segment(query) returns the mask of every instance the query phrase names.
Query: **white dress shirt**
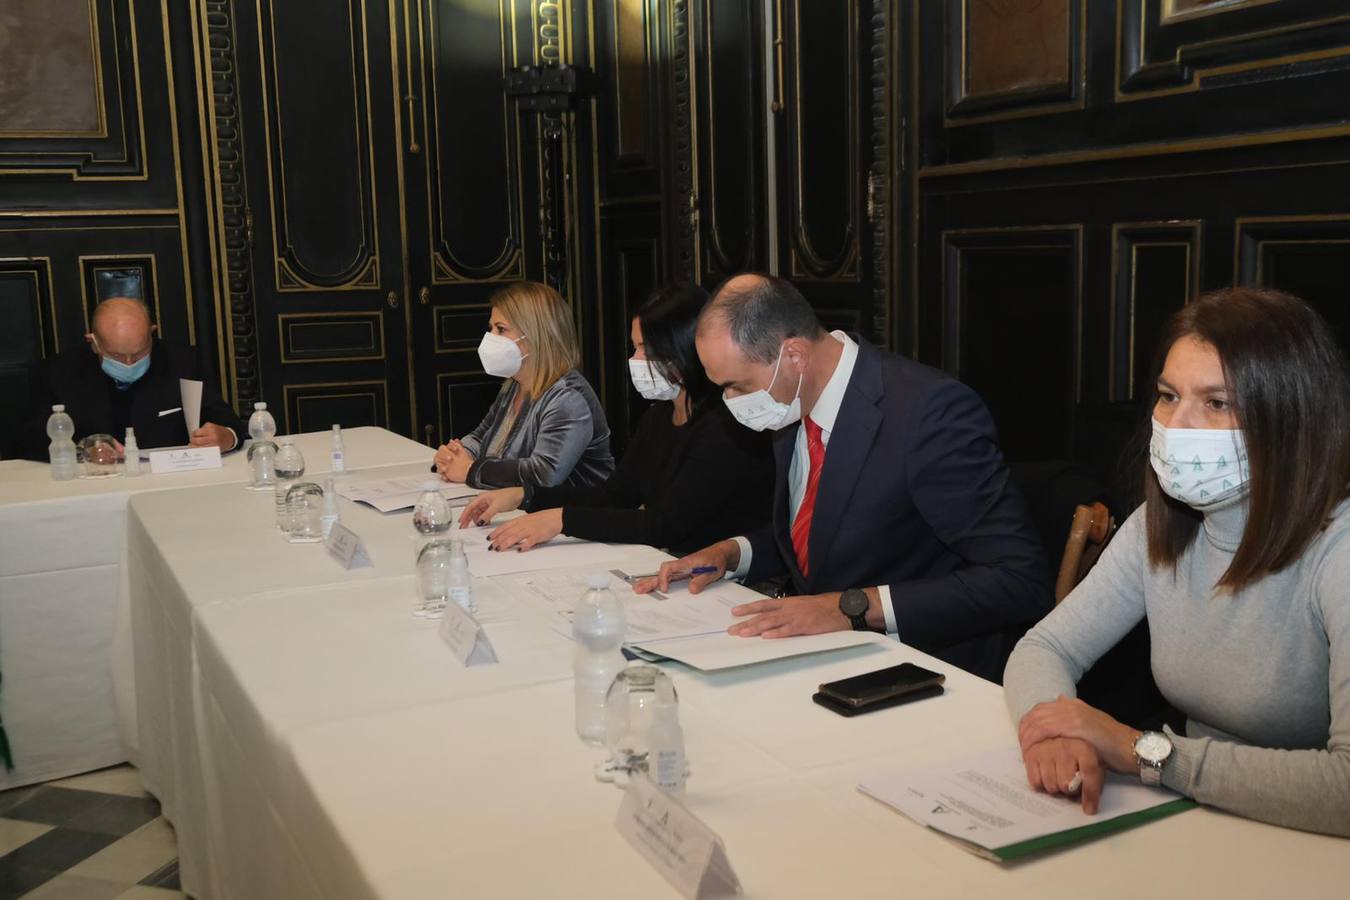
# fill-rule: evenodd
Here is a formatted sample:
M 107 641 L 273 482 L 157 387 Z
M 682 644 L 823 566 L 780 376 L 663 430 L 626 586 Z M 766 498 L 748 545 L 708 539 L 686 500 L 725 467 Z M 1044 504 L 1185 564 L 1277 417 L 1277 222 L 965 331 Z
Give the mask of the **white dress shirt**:
M 820 427 L 823 446 L 827 447 L 858 356 L 858 346 L 844 331 L 833 331 L 830 336 L 842 344 L 842 352 L 834 370 L 808 416 Z M 789 521 L 795 521 L 807 487 L 810 467 L 805 426 L 799 428 L 789 469 L 788 482 L 790 513 Z M 897 625 L 888 584 L 877 586 L 888 635 L 897 635 Z M 740 560 L 736 570 L 727 576 L 742 580 L 750 568 L 752 555 L 751 545 L 744 536 L 734 538 L 740 550 Z

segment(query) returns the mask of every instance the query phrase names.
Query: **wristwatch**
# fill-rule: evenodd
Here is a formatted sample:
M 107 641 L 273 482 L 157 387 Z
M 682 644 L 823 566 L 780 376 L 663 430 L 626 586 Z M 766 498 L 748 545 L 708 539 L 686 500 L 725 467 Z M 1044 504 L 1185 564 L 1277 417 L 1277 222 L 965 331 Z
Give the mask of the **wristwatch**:
M 870 604 L 868 597 L 862 589 L 847 589 L 842 592 L 839 603 L 839 609 L 851 622 L 853 630 L 858 631 L 870 630 L 866 620 L 865 615 Z
M 1173 743 L 1164 733 L 1153 731 L 1146 731 L 1141 733 L 1135 741 L 1133 748 L 1136 762 L 1139 767 L 1141 781 L 1147 785 L 1156 786 L 1161 784 L 1163 766 L 1173 753 Z

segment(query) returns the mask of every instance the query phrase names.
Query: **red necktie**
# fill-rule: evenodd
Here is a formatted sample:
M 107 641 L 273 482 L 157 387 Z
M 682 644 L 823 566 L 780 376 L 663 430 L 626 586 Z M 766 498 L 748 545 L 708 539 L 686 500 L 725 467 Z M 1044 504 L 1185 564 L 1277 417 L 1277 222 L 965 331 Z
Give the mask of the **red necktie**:
M 803 576 L 808 576 L 808 544 L 819 479 L 823 465 L 825 449 L 822 439 L 822 429 L 809 417 L 804 420 L 809 458 L 809 472 L 805 490 L 799 507 L 791 528 L 791 538 L 797 560 Z

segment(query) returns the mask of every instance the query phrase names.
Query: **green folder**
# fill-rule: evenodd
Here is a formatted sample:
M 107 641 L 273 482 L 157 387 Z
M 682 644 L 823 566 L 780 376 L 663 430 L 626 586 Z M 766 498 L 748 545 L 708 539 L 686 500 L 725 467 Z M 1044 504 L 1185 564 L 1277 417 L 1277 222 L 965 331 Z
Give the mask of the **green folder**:
M 1197 807 L 1196 801 L 1186 798 L 1179 798 L 1166 803 L 1133 813 L 1123 815 L 997 848 L 987 848 L 934 828 L 940 834 L 980 857 L 998 862 L 1009 862 L 1120 831 L 1176 814 Z

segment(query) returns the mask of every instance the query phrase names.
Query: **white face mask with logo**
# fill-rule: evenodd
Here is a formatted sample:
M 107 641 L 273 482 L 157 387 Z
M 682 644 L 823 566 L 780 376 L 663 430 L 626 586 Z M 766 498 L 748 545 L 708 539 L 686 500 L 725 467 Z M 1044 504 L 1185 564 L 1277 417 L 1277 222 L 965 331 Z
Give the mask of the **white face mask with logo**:
M 632 383 L 639 394 L 647 400 L 664 401 L 674 400 L 679 394 L 681 389 L 680 385 L 671 383 L 658 368 L 650 364 L 650 360 L 630 358 L 628 361 Z
M 1194 429 L 1166 428 L 1154 417 L 1150 447 L 1150 461 L 1163 491 L 1173 498 L 1197 510 L 1201 511 L 1244 493 L 1248 488 L 1250 473 L 1244 439 L 1239 429 Z
M 783 350 L 781 346 L 773 374 L 767 388 L 734 397 L 723 396 L 726 406 L 739 423 L 755 431 L 762 431 L 766 429 L 777 430 L 797 422 L 801 416 L 800 402 L 801 374 L 791 403 L 783 403 L 774 399 L 770 392 L 774 384 L 781 365 Z
M 502 335 L 487 332 L 479 344 L 478 353 L 483 369 L 487 374 L 497 377 L 510 377 L 515 375 L 521 367 L 524 358 L 517 343 L 524 339 L 524 335 L 514 341 Z

